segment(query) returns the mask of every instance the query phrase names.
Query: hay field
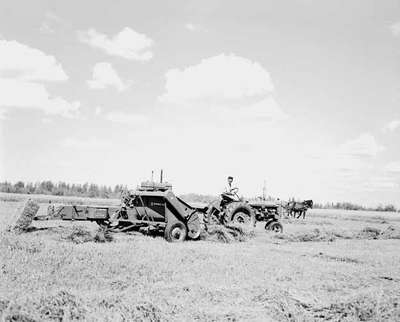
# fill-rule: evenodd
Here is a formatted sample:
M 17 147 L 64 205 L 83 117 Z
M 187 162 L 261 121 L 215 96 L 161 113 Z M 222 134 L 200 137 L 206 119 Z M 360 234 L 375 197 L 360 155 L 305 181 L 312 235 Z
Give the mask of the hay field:
M 84 242 L 76 243 L 69 237 L 78 224 L 83 232 L 97 230 L 96 224 L 52 221 L 34 223 L 38 230 L 16 236 L 4 231 L 15 210 L 23 204 L 22 199 L 1 201 L 0 205 L 0 320 L 13 321 L 65 321 L 76 320 L 99 321 L 336 321 L 400 321 L 400 214 L 385 213 L 312 210 L 304 220 L 283 220 L 285 233 L 278 238 L 264 231 L 262 224 L 258 224 L 255 237 L 247 242 L 229 244 L 201 241 L 170 244 L 159 238 L 136 235 L 114 235 L 114 241 L 107 243 Z M 47 205 L 44 197 L 42 207 L 41 211 L 46 211 Z M 104 203 L 116 202 L 108 200 L 99 200 Z

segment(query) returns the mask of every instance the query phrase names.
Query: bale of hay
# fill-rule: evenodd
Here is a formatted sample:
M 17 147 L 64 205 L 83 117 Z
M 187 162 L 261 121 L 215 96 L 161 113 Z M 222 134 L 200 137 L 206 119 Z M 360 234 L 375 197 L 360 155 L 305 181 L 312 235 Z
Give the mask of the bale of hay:
M 28 199 L 24 206 L 22 211 L 14 226 L 12 228 L 13 231 L 20 233 L 26 231 L 27 231 L 39 209 L 39 205 L 37 203 L 30 199 Z

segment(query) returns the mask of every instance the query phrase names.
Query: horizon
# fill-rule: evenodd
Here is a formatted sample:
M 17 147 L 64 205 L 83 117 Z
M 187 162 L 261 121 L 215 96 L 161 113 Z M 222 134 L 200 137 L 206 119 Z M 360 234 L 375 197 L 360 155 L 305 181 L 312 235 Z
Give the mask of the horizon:
M 34 182 L 17 181 L 13 182 L 5 180 L 7 181 L 0 182 L 0 189 L 2 185 L 7 183 L 15 186 L 18 182 L 22 182 L 25 188 L 29 185 L 39 184 L 45 182 L 50 182 L 55 185 L 64 184 L 71 186 L 76 185 L 74 186 L 94 185 L 98 188 L 107 188 L 111 189 L 113 194 L 116 187 L 124 187 L 129 190 L 136 190 L 143 182 L 150 182 L 159 183 L 156 181 L 146 180 L 146 181 L 139 183 L 135 186 L 126 186 L 122 184 L 108 185 L 91 182 L 85 182 L 81 183 L 60 181 L 56 182 L 49 180 L 45 180 Z M 355 203 L 349 200 L 326 200 L 328 201 L 313 200 L 314 205 L 320 205 L 324 207 L 330 205 L 349 204 L 367 209 L 373 209 L 386 206 L 395 206 L 397 211 L 400 211 L 395 205 L 390 203 L 380 203 L 368 205 Z M 19 194 L 28 194 L 48 196 L 71 197 L 84 197 L 78 194 L 53 194 L 21 192 L 14 192 L 0 191 L 0 193 Z M 179 196 L 192 195 L 203 197 L 213 197 L 217 198 L 221 193 L 214 194 L 200 193 L 190 191 L 178 193 Z M 277 196 L 273 196 L 266 193 L 266 200 L 274 199 L 274 200 L 288 201 L 292 200 L 299 201 L 303 201 L 305 200 L 294 196 L 292 196 L 285 200 Z M 243 198 L 250 200 L 259 198 L 263 198 L 262 193 L 249 196 L 250 195 L 241 195 L 239 190 L 239 195 Z M 171 185 L 172 191 L 174 187 L 169 181 L 163 181 Z M 103 198 L 98 196 L 88 198 Z
M 149 178 L 152 170 L 162 168 L 178 194 L 189 193 L 217 195 L 224 187 L 227 175 L 232 175 L 242 195 L 261 195 L 265 180 L 268 194 L 286 200 L 291 197 L 316 200 L 320 202 L 343 201 L 368 206 L 390 203 L 400 208 L 400 3 L 395 0 L 374 1 L 318 2 L 310 0 L 282 1 L 254 1 L 251 6 L 241 2 L 223 1 L 193 1 L 157 2 L 123 1 L 116 3 L 90 0 L 83 3 L 41 0 L 36 2 L 5 1 L 0 4 L 0 181 L 18 181 L 89 182 L 109 186 L 120 184 L 131 186 L 133 181 L 139 183 Z

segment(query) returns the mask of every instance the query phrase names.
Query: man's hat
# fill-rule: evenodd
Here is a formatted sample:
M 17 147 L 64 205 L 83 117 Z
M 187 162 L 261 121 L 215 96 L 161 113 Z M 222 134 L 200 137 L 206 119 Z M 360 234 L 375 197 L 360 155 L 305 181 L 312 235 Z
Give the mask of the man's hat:
M 232 176 L 228 176 L 228 179 L 232 179 L 233 181 L 233 177 Z

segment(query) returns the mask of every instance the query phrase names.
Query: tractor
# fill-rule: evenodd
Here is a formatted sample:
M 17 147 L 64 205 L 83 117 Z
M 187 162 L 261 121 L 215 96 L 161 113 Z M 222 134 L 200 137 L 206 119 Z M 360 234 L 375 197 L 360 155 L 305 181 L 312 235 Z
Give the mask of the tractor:
M 279 210 L 281 206 L 279 204 L 262 199 L 260 200 L 255 200 L 249 201 L 249 204 L 255 212 L 256 221 L 265 222 L 265 226 L 263 227 L 267 230 L 277 233 L 283 233 L 283 227 L 279 220 L 280 217 Z
M 205 217 L 205 222 L 217 222 L 221 224 L 229 224 L 231 223 L 240 225 L 244 225 L 250 227 L 254 227 L 256 222 L 255 212 L 249 204 L 245 201 L 238 197 L 237 192 L 233 193 L 222 193 L 219 200 L 214 201 L 207 207 L 205 209 L 206 216 Z
M 207 212 L 208 216 L 218 219 L 221 223 L 226 224 L 230 222 L 237 224 L 253 225 L 254 227 L 258 221 L 265 222 L 265 229 L 274 232 L 279 233 L 283 232 L 283 227 L 279 220 L 279 205 L 275 203 L 263 200 L 257 201 L 247 201 L 240 197 L 239 197 L 237 187 L 229 193 L 222 193 L 220 201 L 215 202 L 208 207 Z

